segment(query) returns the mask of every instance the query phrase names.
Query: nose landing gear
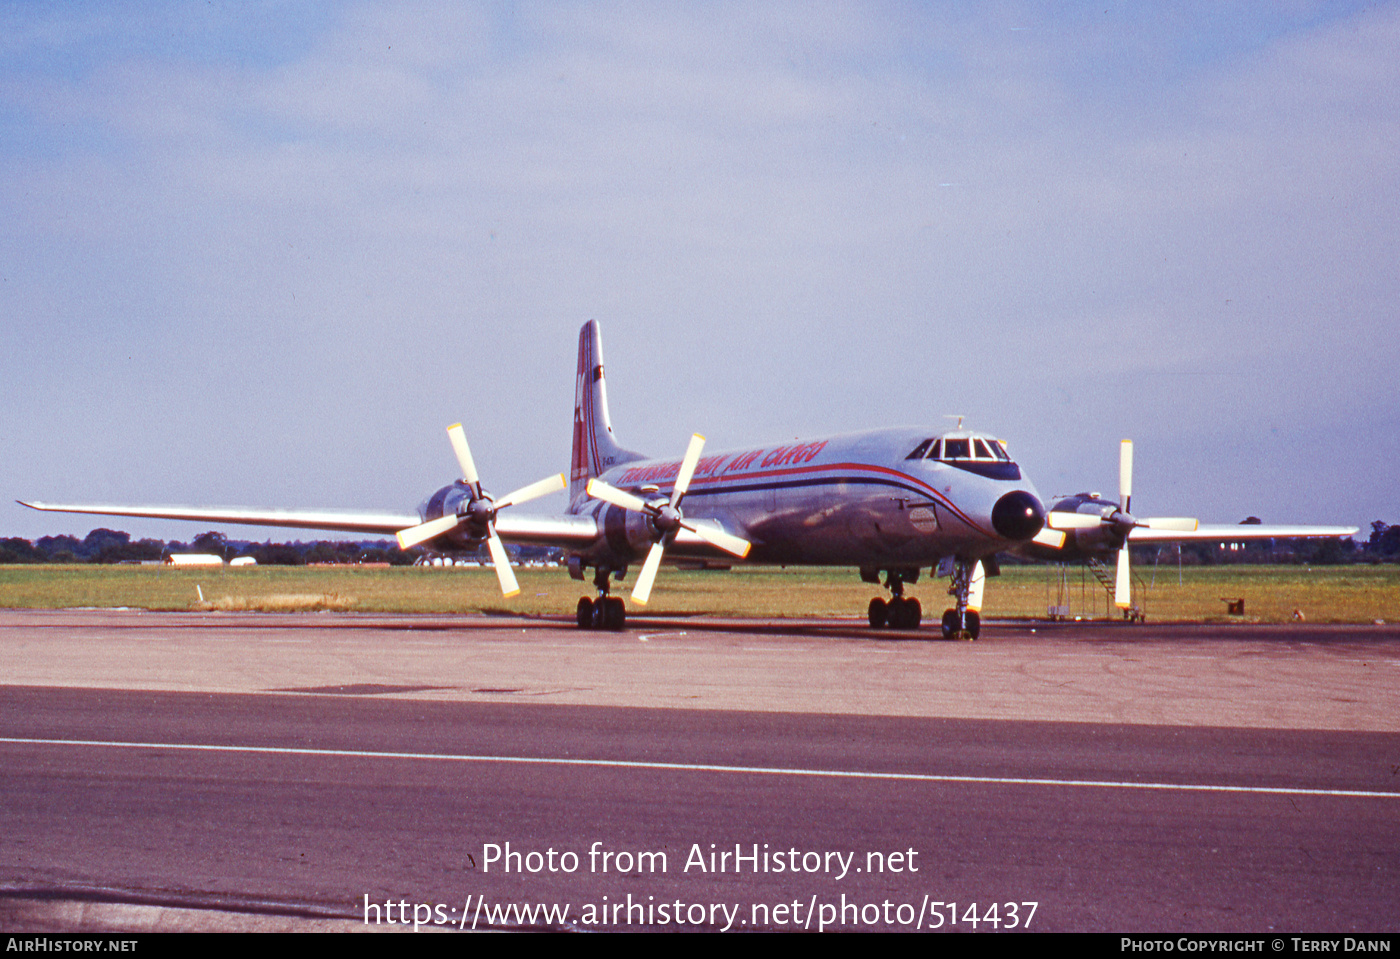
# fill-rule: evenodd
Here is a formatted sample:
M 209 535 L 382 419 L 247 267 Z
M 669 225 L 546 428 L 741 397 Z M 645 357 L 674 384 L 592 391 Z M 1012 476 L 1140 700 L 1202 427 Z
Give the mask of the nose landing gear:
M 975 605 L 980 607 L 983 581 L 982 563 L 957 560 L 953 562 L 952 579 L 948 593 L 955 598 L 955 607 L 944 611 L 941 622 L 942 635 L 945 639 L 976 640 L 980 634 L 980 612 L 969 607 Z

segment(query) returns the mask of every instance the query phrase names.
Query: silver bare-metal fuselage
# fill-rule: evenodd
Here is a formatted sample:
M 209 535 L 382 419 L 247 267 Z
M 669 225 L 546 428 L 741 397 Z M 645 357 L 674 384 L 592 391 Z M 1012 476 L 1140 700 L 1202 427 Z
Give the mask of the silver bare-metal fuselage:
M 929 567 L 949 556 L 973 562 L 1038 533 L 1045 515 L 1033 486 L 1008 457 L 998 461 L 943 461 L 909 456 L 933 431 L 910 428 L 880 430 L 704 455 L 681 505 L 688 522 L 710 522 L 753 543 L 747 561 L 761 564 L 878 567 Z M 599 536 L 592 546 L 578 552 L 588 565 L 620 566 L 644 556 L 656 538 L 648 517 L 580 495 L 570 505 L 569 512 L 596 521 Z M 677 460 L 637 460 L 609 470 L 601 479 L 645 498 L 669 496 L 681 463 Z M 672 559 L 735 561 L 683 529 L 666 553 Z M 1011 528 L 998 510 L 999 502 L 1036 515 Z

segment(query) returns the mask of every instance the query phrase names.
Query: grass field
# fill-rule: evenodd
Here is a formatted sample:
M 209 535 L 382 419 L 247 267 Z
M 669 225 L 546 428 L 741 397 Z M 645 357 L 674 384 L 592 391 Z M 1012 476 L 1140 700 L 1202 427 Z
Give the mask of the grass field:
M 503 599 L 490 569 L 442 567 L 394 568 L 278 567 L 194 569 L 89 565 L 55 566 L 0 566 L 0 608 L 130 607 L 155 610 L 244 609 L 275 611 L 337 609 L 367 612 L 569 614 L 580 596 L 593 594 L 591 584 L 572 581 L 563 569 L 518 569 L 522 593 L 511 601 Z M 1297 609 L 1309 623 L 1400 622 L 1400 565 L 1319 567 L 1277 566 L 1186 567 L 1179 576 L 1175 566 L 1142 569 L 1135 595 L 1152 621 L 1221 621 L 1287 622 Z M 884 591 L 859 581 L 855 570 L 753 568 L 722 572 L 662 570 L 648 612 L 770 617 L 862 616 L 870 598 Z M 987 617 L 1044 617 L 1048 606 L 1068 602 L 1072 615 L 1098 619 L 1115 613 L 1104 590 L 1085 569 L 1067 566 L 1062 590 L 1057 569 L 1044 567 L 1008 567 L 1001 576 L 988 580 L 984 610 Z M 924 606 L 926 622 L 947 607 L 946 581 L 924 578 L 909 590 Z M 1245 600 L 1245 616 L 1228 616 L 1225 598 Z M 618 592 L 626 596 L 631 580 Z

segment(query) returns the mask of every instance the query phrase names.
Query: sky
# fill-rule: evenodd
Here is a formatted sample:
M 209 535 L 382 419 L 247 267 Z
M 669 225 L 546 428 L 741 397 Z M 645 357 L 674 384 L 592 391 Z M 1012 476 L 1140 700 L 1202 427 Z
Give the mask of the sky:
M 38 514 L 9 501 L 411 509 L 457 471 L 444 428 L 463 421 L 486 486 L 501 493 L 568 466 L 578 327 L 595 318 L 602 327 L 614 429 L 626 447 L 677 458 L 695 431 L 715 450 L 885 426 L 965 424 L 1001 437 L 1044 497 L 1117 487 L 1118 440 L 1135 439 L 1134 512 L 1223 522 L 1400 523 L 1400 329 L 1400 2 L 1101 3 L 0 3 L 0 536 L 82 535 L 98 525 L 182 541 L 202 532 L 191 524 Z M 288 538 L 287 533 L 232 527 L 233 538 Z M 528 508 L 562 511 L 562 495 Z

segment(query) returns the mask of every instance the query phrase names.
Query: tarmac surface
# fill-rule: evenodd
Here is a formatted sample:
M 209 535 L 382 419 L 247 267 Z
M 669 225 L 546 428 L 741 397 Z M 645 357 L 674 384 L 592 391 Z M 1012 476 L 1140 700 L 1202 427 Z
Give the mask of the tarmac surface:
M 935 632 L 873 633 L 851 620 L 765 622 L 645 617 L 620 633 L 580 631 L 563 621 L 479 617 L 0 610 L 0 930 L 290 929 L 525 928 L 608 929 L 901 929 L 1384 933 L 1400 926 L 1400 633 L 1399 627 L 988 624 L 979 643 L 944 643 Z

